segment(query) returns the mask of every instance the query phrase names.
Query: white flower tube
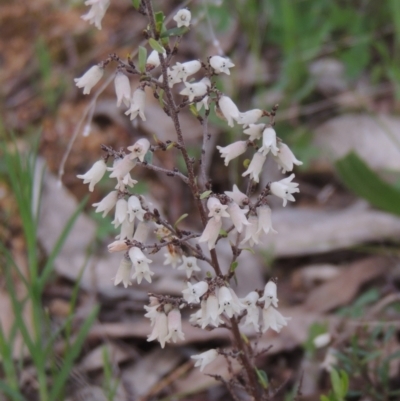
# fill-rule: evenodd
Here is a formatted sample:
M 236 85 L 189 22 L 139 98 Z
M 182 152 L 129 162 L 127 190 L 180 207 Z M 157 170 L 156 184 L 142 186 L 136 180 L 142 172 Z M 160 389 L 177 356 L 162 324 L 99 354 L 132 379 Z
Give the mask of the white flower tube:
M 146 61 L 146 66 L 147 70 L 153 69 L 159 66 L 160 64 L 160 60 L 158 51 L 154 50 L 149 54 L 149 55 Z M 163 56 L 165 57 L 166 56 L 166 52 L 164 48 Z
M 281 142 L 278 146 L 278 153 L 274 156 L 274 160 L 275 160 L 282 171 L 282 173 L 284 173 L 289 172 L 293 170 L 294 165 L 302 165 L 303 163 L 297 159 L 293 153 L 287 145 Z
M 137 88 L 133 93 L 131 100 L 130 108 L 125 112 L 125 115 L 130 115 L 130 120 L 133 120 L 139 115 L 142 120 L 142 121 L 146 121 L 146 117 L 144 113 L 146 96 L 144 90 L 140 88 Z
M 125 219 L 122 223 L 121 226 L 120 234 L 116 236 L 116 239 L 124 240 L 126 239 L 131 240 L 133 239 L 134 223 L 135 222 L 130 222 L 129 219 Z
M 116 159 L 114 162 L 113 167 L 109 168 L 106 169 L 110 171 L 111 171 L 110 178 L 117 178 L 119 182 L 123 180 L 124 180 L 125 176 L 136 166 L 136 161 L 131 159 L 129 155 L 125 155 L 123 159 Z
M 118 228 L 123 222 L 127 217 L 128 213 L 128 204 L 126 200 L 122 198 L 117 201 L 115 211 L 115 217 L 112 223 L 112 225 L 113 223 L 115 228 Z
M 267 205 L 262 205 L 256 209 L 258 218 L 258 228 L 257 232 L 260 233 L 263 231 L 267 235 L 270 231 L 277 234 L 277 232 L 272 226 L 271 214 L 272 212 L 269 206 Z
M 154 324 L 152 332 L 148 337 L 147 341 L 150 342 L 156 340 L 160 341 L 161 348 L 164 348 L 167 340 L 168 332 L 168 320 L 167 315 L 163 312 L 156 312 L 155 315 L 154 320 Z
M 220 221 L 221 217 L 229 217 L 229 215 L 226 210 L 229 207 L 226 205 L 222 205 L 218 198 L 214 197 L 209 197 L 209 198 L 207 202 L 207 207 L 209 211 L 208 217 L 213 217 L 215 220 Z
M 203 329 L 209 325 L 217 327 L 224 321 L 218 316 L 220 315 L 219 310 L 219 304 L 217 296 L 212 294 L 213 295 L 209 295 L 206 301 L 205 307 L 204 311 L 202 308 L 201 328 Z
M 204 96 L 207 92 L 208 88 L 211 84 L 208 78 L 204 78 L 200 81 L 194 83 L 184 82 L 185 88 L 180 93 L 181 95 L 186 96 L 188 97 L 190 102 L 192 102 L 193 101 L 195 97 L 199 97 Z
M 277 286 L 275 282 L 271 280 L 266 284 L 264 290 L 263 297 L 260 298 L 260 301 L 264 301 L 265 302 L 264 307 L 264 309 L 268 308 L 271 304 L 272 305 L 277 308 L 278 306 L 277 290 Z
M 184 333 L 182 331 L 181 314 L 179 310 L 180 309 L 175 308 L 169 312 L 168 315 L 168 334 L 165 339 L 167 341 L 172 340 L 175 344 L 178 339 L 183 340 L 185 339 Z
M 195 367 L 199 367 L 200 365 L 200 371 L 203 371 L 205 367 L 216 359 L 218 355 L 218 352 L 214 349 L 212 349 L 207 351 L 200 354 L 191 356 L 191 358 L 195 360 L 196 361 L 195 366 Z
M 114 83 L 117 99 L 117 107 L 120 107 L 121 103 L 124 102 L 125 106 L 128 107 L 130 103 L 131 91 L 130 83 L 129 79 L 126 75 L 119 71 L 118 71 L 115 76 Z
M 223 96 L 219 99 L 218 104 L 219 110 L 221 111 L 222 115 L 225 119 L 230 127 L 234 127 L 234 120 L 236 120 L 239 116 L 239 110 L 233 101 L 227 96 Z
M 184 82 L 190 76 L 196 73 L 200 70 L 201 66 L 201 65 L 200 61 L 196 60 L 192 60 L 184 63 L 181 63 L 177 62 L 172 68 L 176 75 L 176 79 L 178 79 Z
M 222 220 L 220 219 L 218 220 L 214 218 L 210 218 L 212 219 L 209 219 L 205 228 L 202 234 L 198 239 L 198 243 L 207 242 L 208 248 L 210 250 L 215 248 L 215 245 L 219 235 L 222 225 Z
M 134 221 L 135 217 L 140 221 L 143 221 L 144 215 L 146 212 L 142 207 L 139 198 L 133 195 L 129 197 L 128 202 L 128 207 L 129 221 L 132 222 Z
M 246 244 L 248 242 L 250 246 L 251 247 L 255 246 L 254 245 L 259 243 L 259 238 L 260 234 L 258 231 L 258 218 L 255 216 L 250 216 L 248 220 L 248 225 L 246 226 L 245 235 L 244 239 L 241 241 L 240 245 L 242 246 Z
M 103 212 L 104 212 L 102 216 L 104 218 L 112 209 L 115 205 L 118 199 L 118 192 L 116 191 L 112 191 L 104 198 L 99 202 L 95 203 L 91 206 L 97 207 L 95 211 L 96 213 Z
M 257 306 L 257 302 L 259 298 L 259 294 L 255 291 L 251 291 L 245 298 L 239 299 L 244 305 L 247 312 L 245 321 L 243 324 L 244 328 L 246 326 L 252 325 L 255 331 L 258 332 L 260 328 L 259 321 L 259 307 Z
M 254 124 L 261 118 L 263 114 L 263 110 L 258 109 L 254 109 L 246 112 L 240 113 L 239 114 L 237 120 L 236 120 L 238 124 L 243 125 L 244 128 L 247 128 L 250 124 Z
M 275 331 L 279 333 L 284 326 L 287 326 L 287 322 L 292 318 L 288 317 L 285 317 L 271 305 L 267 308 L 264 308 L 262 312 L 263 322 L 262 332 L 264 333 L 270 328 Z
M 190 257 L 183 255 L 182 258 L 182 263 L 179 267 L 178 265 L 178 270 L 185 270 L 188 279 L 192 276 L 193 272 L 197 271 L 201 271 L 200 267 L 198 267 L 196 258 L 192 256 Z
M 263 144 L 259 151 L 260 152 L 266 157 L 270 150 L 271 152 L 275 157 L 277 155 L 278 151 L 276 135 L 276 133 L 274 129 L 270 127 L 268 127 L 264 129 L 263 134 Z
M 249 175 L 251 179 L 258 183 L 259 181 L 259 176 L 261 172 L 263 166 L 265 162 L 266 158 L 262 153 L 258 152 L 256 152 L 253 157 L 249 165 L 247 170 L 242 174 L 243 177 Z
M 77 178 L 82 179 L 83 179 L 83 183 L 85 184 L 89 183 L 89 191 L 93 193 L 94 187 L 100 180 L 101 180 L 105 173 L 107 169 L 107 166 L 104 160 L 100 160 L 96 162 L 95 162 L 89 171 L 82 175 L 77 175 Z
M 136 141 L 134 145 L 128 147 L 127 149 L 132 152 L 130 156 L 131 156 L 131 160 L 132 159 L 138 158 L 142 163 L 144 160 L 144 158 L 146 154 L 150 148 L 150 142 L 145 138 L 141 138 L 137 141 Z
M 84 4 L 91 7 L 87 14 L 82 15 L 81 18 L 86 21 L 89 21 L 89 23 L 95 25 L 97 29 L 101 30 L 102 28 L 101 22 L 109 6 L 110 2 L 109 0 L 86 0 Z
M 224 159 L 224 162 L 225 166 L 228 166 L 229 162 L 233 159 L 243 154 L 247 149 L 247 145 L 246 141 L 237 141 L 225 147 L 217 146 L 217 148 Z
M 229 68 L 231 68 L 235 66 L 229 59 L 216 55 L 217 56 L 212 56 L 209 61 L 211 66 L 216 74 L 224 73 L 230 76 L 230 72 Z
M 288 201 L 295 201 L 295 197 L 291 194 L 300 192 L 298 187 L 298 183 L 291 182 L 295 176 L 294 173 L 288 177 L 277 182 L 271 182 L 270 189 L 272 194 L 283 199 L 283 206 L 285 207 Z
M 225 194 L 231 198 L 236 203 L 240 206 L 244 206 L 248 199 L 247 195 L 240 191 L 235 183 L 233 186 L 233 190 L 231 191 L 225 191 Z
M 130 277 L 132 266 L 132 262 L 124 257 L 121 261 L 114 281 L 114 285 L 117 286 L 121 281 L 126 289 L 129 285 L 131 285 Z
M 249 124 L 249 126 L 248 128 L 244 130 L 244 134 L 249 135 L 249 141 L 253 141 L 251 142 L 258 140 L 262 137 L 263 130 L 265 129 L 265 124 Z
M 245 212 L 245 210 L 240 208 L 238 204 L 234 202 L 231 202 L 228 206 L 227 213 L 228 211 L 231 220 L 237 231 L 240 233 L 242 232 L 244 226 L 246 226 L 250 224 L 247 220 Z
M 187 284 L 188 287 L 186 289 L 182 290 L 183 298 L 189 303 L 200 303 L 200 297 L 204 295 L 208 290 L 208 286 L 207 282 L 203 281 L 201 281 L 193 285 L 189 281 Z
M 73 79 L 75 82 L 77 87 L 82 88 L 83 88 L 83 94 L 90 94 L 91 89 L 100 81 L 104 73 L 104 69 L 96 65 L 90 68 L 82 77 Z

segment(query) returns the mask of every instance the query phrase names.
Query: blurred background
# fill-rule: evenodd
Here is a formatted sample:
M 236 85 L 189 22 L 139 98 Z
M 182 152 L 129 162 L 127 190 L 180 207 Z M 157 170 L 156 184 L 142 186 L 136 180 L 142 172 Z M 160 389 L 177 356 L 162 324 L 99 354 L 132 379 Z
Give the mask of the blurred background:
M 154 0 L 154 7 L 169 16 L 184 5 L 192 10 L 192 30 L 183 37 L 176 61 L 205 60 L 222 49 L 235 65 L 230 76 L 218 77 L 216 85 L 244 111 L 254 108 L 269 110 L 279 103 L 275 129 L 303 163 L 295 172 L 301 191 L 295 203 L 283 209 L 280 202 L 272 200 L 274 235 L 269 234 L 254 255 L 243 251 L 237 271 L 239 296 L 262 287 L 270 277 L 277 277 L 281 310 L 293 320 L 278 336 L 268 332 L 258 339 L 260 348 L 273 347 L 259 358 L 260 379 L 275 400 L 383 401 L 400 399 L 400 117 L 400 2 L 396 0 L 201 0 L 186 1 Z M 182 290 L 181 272 L 162 269 L 162 254 L 155 257 L 156 279 L 152 286 L 114 287 L 112 281 L 120 260 L 105 250 L 116 234 L 109 217 L 101 220 L 91 207 L 113 189 L 108 179 L 103 179 L 91 194 L 75 175 L 85 173 L 101 155 L 101 143 L 117 149 L 131 145 L 140 137 L 174 140 L 174 132 L 155 98 L 147 97 L 145 121 L 132 125 L 122 109 L 117 109 L 113 82 L 97 95 L 101 83 L 86 97 L 74 86 L 73 79 L 114 52 L 123 59 L 137 52 L 146 23 L 129 0 L 112 0 L 99 31 L 79 17 L 88 11 L 81 1 L 38 0 L 27 2 L 3 1 L 0 6 L 0 138 L 0 257 L 2 273 L 0 277 L 0 400 L 227 400 L 232 398 L 223 386 L 194 368 L 189 356 L 206 349 L 231 346 L 229 336 L 223 329 L 204 332 L 185 325 L 186 341 L 159 349 L 159 344 L 145 342 L 151 328 L 142 308 L 148 301 L 147 291 L 176 295 Z M 184 213 L 190 214 L 181 224 L 192 227 L 198 223 L 189 194 L 179 181 L 138 168 L 132 175 L 140 181 L 134 191 L 146 195 L 172 223 Z M 247 184 L 241 176 L 248 153 L 225 167 L 217 151 L 209 153 L 214 190 L 219 192 Z M 210 119 L 211 149 L 243 139 L 240 127 L 230 129 L 211 112 Z M 192 157 L 200 156 L 202 127 L 189 112 L 181 112 L 182 125 Z M 154 164 L 182 168 L 182 160 L 175 150 L 154 154 Z M 282 177 L 272 162 L 267 161 L 259 188 Z M 78 135 L 65 164 L 61 188 L 57 177 L 63 156 L 74 133 Z M 227 374 L 224 359 L 209 372 Z M 229 260 L 228 250 L 221 246 L 222 259 Z M 110 66 L 102 83 L 116 71 Z M 248 399 L 238 390 L 239 399 Z M 81 135 L 85 128 L 91 135 Z

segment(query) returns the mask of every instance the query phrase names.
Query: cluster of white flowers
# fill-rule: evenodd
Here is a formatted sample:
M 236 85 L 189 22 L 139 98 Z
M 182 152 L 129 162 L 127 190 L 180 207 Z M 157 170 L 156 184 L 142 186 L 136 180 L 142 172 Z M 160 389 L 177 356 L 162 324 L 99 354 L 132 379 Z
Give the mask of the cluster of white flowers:
M 162 348 L 170 341 L 185 340 L 182 326 L 181 309 L 187 306 L 191 308 L 199 306 L 198 310 L 190 315 L 189 321 L 194 325 L 203 329 L 223 326 L 240 322 L 241 327 L 251 327 L 257 332 L 265 332 L 269 329 L 279 332 L 290 320 L 278 311 L 277 287 L 275 281 L 268 281 L 263 292 L 253 291 L 243 298 L 239 298 L 229 284 L 232 274 L 223 275 L 206 257 L 198 243 L 206 243 L 209 250 L 213 250 L 225 227 L 228 234 L 236 237 L 236 247 L 251 247 L 260 243 L 262 235 L 275 232 L 271 219 L 271 210 L 266 201 L 267 196 L 272 194 L 283 199 L 283 207 L 290 201 L 295 201 L 293 194 L 299 191 L 297 183 L 292 182 L 294 174 L 279 181 L 270 183 L 261 193 L 257 200 L 253 201 L 235 185 L 232 190 L 219 195 L 206 190 L 208 217 L 201 210 L 205 227 L 201 234 L 177 230 L 169 222 L 161 221 L 157 209 L 150 210 L 144 196 L 135 195 L 131 190 L 138 182 L 131 177 L 131 171 L 137 164 L 173 175 L 177 172 L 193 187 L 199 188 L 190 173 L 187 178 L 176 169 L 170 171 L 147 163 L 146 155 L 150 150 L 150 142 L 142 137 L 124 151 L 117 152 L 107 147 L 103 147 L 107 154 L 104 159 L 97 161 L 87 173 L 79 176 L 92 192 L 108 170 L 111 178 L 117 179 L 115 189 L 93 206 L 105 217 L 115 207 L 115 212 L 112 224 L 120 230 L 114 241 L 108 245 L 109 252 L 124 252 L 113 284 L 122 284 L 126 289 L 134 279 L 139 285 L 144 280 L 151 283 L 154 273 L 150 268 L 152 261 L 148 256 L 164 248 L 164 265 L 183 271 L 187 281 L 181 297 L 151 295 L 145 316 L 150 319 L 152 330 L 148 337 L 148 341 L 158 340 Z M 173 52 L 151 51 L 147 58 L 145 67 L 140 73 L 129 59 L 129 67 L 115 56 L 96 66 L 91 67 L 82 77 L 75 79 L 76 85 L 87 95 L 104 75 L 104 67 L 112 60 L 119 62 L 114 82 L 118 108 L 123 104 L 128 108 L 125 113 L 132 121 L 139 116 L 145 122 L 146 87 L 151 87 L 156 98 L 166 91 L 172 97 L 170 89 L 180 83 L 179 95 L 185 96 L 179 108 L 193 103 L 199 112 L 203 107 L 207 114 L 211 104 L 215 104 L 217 114 L 223 117 L 231 128 L 236 123 L 242 127 L 249 140 L 237 141 L 224 147 L 217 146 L 227 166 L 231 160 L 244 154 L 250 145 L 257 149 L 243 176 L 257 183 L 265 161 L 270 153 L 283 173 L 291 172 L 295 165 L 301 165 L 287 145 L 277 138 L 272 118 L 268 124 L 258 122 L 263 117 L 271 117 L 270 113 L 257 109 L 241 112 L 229 97 L 217 90 L 212 80 L 213 76 L 220 74 L 229 74 L 234 65 L 228 58 L 217 55 L 210 57 L 207 65 L 197 60 L 171 64 Z M 91 6 L 90 11 L 82 17 L 101 29 L 101 23 L 110 0 L 87 0 L 85 4 Z M 212 349 L 192 357 L 201 371 L 218 356 L 219 351 Z M 178 10 L 173 19 L 182 32 L 190 26 L 191 14 L 188 9 Z M 199 258 L 213 265 L 217 276 L 201 279 L 201 269 L 198 265 Z M 143 75 L 138 87 L 132 91 L 128 72 Z M 160 243 L 145 245 L 152 228 Z M 197 80 L 190 79 L 203 68 L 206 75 Z M 166 151 L 168 146 L 159 141 L 152 151 L 160 147 Z M 111 156 L 115 161 L 109 168 L 107 162 Z M 162 62 L 163 75 L 156 71 Z M 169 116 L 168 105 L 166 101 L 165 111 Z

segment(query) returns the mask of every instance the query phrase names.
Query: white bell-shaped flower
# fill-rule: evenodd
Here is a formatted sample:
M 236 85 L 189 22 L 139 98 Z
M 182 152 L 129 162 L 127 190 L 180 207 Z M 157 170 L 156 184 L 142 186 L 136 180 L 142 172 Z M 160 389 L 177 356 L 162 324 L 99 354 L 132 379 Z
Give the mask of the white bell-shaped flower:
M 264 333 L 270 328 L 275 331 L 279 333 L 284 326 L 287 326 L 287 322 L 292 318 L 288 317 L 285 317 L 277 310 L 271 305 L 267 308 L 264 308 L 262 312 L 263 325 L 262 326 L 262 332 Z
M 181 82 L 181 78 L 179 73 L 179 69 L 172 69 L 168 68 L 167 71 L 167 79 L 169 88 L 171 88 L 177 83 Z M 162 74 L 159 78 L 159 82 L 163 83 L 163 76 Z
M 228 206 L 227 211 L 229 214 L 231 220 L 237 231 L 237 232 L 241 233 L 243 229 L 243 227 L 248 225 L 251 224 L 247 221 L 246 214 L 245 210 L 240 208 L 238 204 L 234 202 L 231 202 Z
M 231 198 L 235 202 L 240 206 L 243 206 L 248 200 L 248 199 L 247 195 L 240 191 L 235 183 L 233 186 L 233 190 L 231 191 L 225 191 L 225 194 Z
M 277 231 L 272 227 L 272 223 L 271 216 L 272 212 L 269 206 L 267 205 L 262 205 L 256 209 L 258 218 L 258 228 L 257 232 L 260 233 L 263 231 L 267 235 L 270 231 L 277 234 Z
M 219 99 L 218 104 L 219 110 L 221 111 L 222 115 L 225 119 L 230 127 L 234 127 L 234 120 L 236 120 L 239 116 L 239 110 L 233 101 L 227 96 L 223 96 Z
M 128 219 L 126 219 L 122 222 L 121 227 L 120 234 L 116 236 L 116 239 L 124 240 L 128 239 L 129 240 L 133 240 L 134 224 L 133 220 L 132 222 Z
M 200 309 L 194 313 L 190 315 L 189 321 L 192 325 L 196 325 L 201 326 L 202 313 L 202 309 Z M 202 306 L 204 303 L 204 310 L 206 301 L 201 301 Z
M 216 74 L 224 73 L 230 76 L 230 72 L 229 68 L 231 68 L 235 66 L 228 58 L 226 58 L 216 55 L 217 56 L 212 56 L 209 61 L 211 66 Z
M 131 90 L 129 78 L 124 74 L 122 72 L 118 71 L 115 76 L 114 83 L 117 99 L 117 107 L 120 107 L 121 103 L 124 102 L 125 106 L 128 107 L 130 103 L 131 94 Z
M 239 314 L 244 308 L 244 306 L 237 297 L 233 290 L 224 286 L 219 288 L 218 294 L 219 310 L 218 309 L 219 314 L 225 312 L 228 317 L 232 318 L 234 314 Z
M 297 159 L 293 153 L 287 145 L 281 142 L 278 146 L 278 151 L 277 155 L 274 156 L 274 160 L 275 160 L 282 171 L 282 173 L 284 173 L 289 172 L 293 170 L 294 165 L 302 165 L 303 163 Z
M 204 295 L 208 290 L 208 283 L 204 281 L 199 282 L 195 284 L 191 284 L 189 281 L 187 284 L 188 287 L 186 289 L 182 290 L 183 298 L 189 303 L 200 303 L 200 297 Z
M 144 279 L 150 283 L 152 282 L 151 276 L 155 273 L 151 271 L 148 265 L 150 263 L 152 263 L 152 260 L 147 258 L 140 249 L 136 247 L 131 247 L 128 253 L 131 260 L 135 268 L 135 271 L 132 276 L 133 279 L 137 279 L 138 285 Z
M 204 96 L 207 92 L 208 88 L 211 84 L 210 80 L 208 78 L 204 78 L 200 81 L 194 83 L 184 82 L 185 88 L 180 93 L 181 95 L 186 96 L 188 97 L 190 102 L 192 102 L 193 101 L 195 97 L 199 97 Z
M 145 221 L 140 221 L 135 231 L 133 238 L 133 240 L 137 241 L 143 244 L 145 243 L 149 234 L 151 230 L 149 226 L 150 223 L 149 223 Z
M 270 189 L 272 194 L 283 199 L 283 206 L 285 207 L 288 201 L 295 201 L 295 197 L 291 194 L 300 192 L 299 188 L 297 188 L 299 184 L 297 183 L 291 182 L 296 175 L 292 174 L 290 176 L 277 182 L 271 182 Z
M 91 89 L 100 81 L 104 73 L 104 69 L 96 65 L 90 68 L 82 77 L 74 79 L 76 86 L 80 88 L 83 88 L 83 94 L 90 94 Z
M 181 63 L 177 62 L 172 68 L 176 73 L 178 78 L 182 81 L 185 82 L 188 77 L 196 73 L 200 70 L 201 66 L 201 65 L 200 61 L 196 60 L 192 60 L 184 63 Z
M 104 198 L 99 202 L 95 203 L 91 206 L 97 207 L 96 208 L 95 212 L 98 213 L 103 212 L 102 218 L 103 217 L 104 218 L 112 209 L 115 205 L 118 199 L 118 191 L 112 191 Z
M 249 124 L 249 127 L 243 131 L 245 133 L 243 134 L 249 135 L 249 141 L 255 141 L 261 139 L 262 135 L 263 132 L 265 128 L 265 124 Z
M 257 302 L 259 298 L 259 294 L 255 291 L 251 291 L 245 298 L 239 299 L 244 305 L 247 312 L 245 320 L 243 324 L 243 327 L 249 326 L 253 326 L 254 330 L 258 332 L 260 328 L 259 323 L 259 307 L 257 306 Z
M 125 177 L 136 165 L 136 161 L 131 159 L 129 154 L 120 159 L 116 159 L 114 162 L 113 167 L 109 168 L 106 169 L 110 171 L 111 171 L 110 178 L 116 178 L 119 180 L 117 181 L 122 181 Z
M 258 218 L 255 216 L 250 216 L 248 219 L 248 225 L 246 226 L 244 239 L 241 241 L 240 245 L 243 246 L 247 243 L 252 247 L 256 244 L 260 243 L 259 242 L 259 238 L 260 234 L 258 231 Z
M 208 250 L 214 249 L 217 240 L 221 229 L 222 227 L 222 221 L 221 219 L 217 220 L 216 218 L 213 218 L 209 219 L 205 228 L 202 234 L 198 239 L 198 243 L 207 242 Z
M 82 19 L 89 22 L 91 24 L 95 25 L 97 29 L 101 30 L 102 28 L 101 22 L 109 6 L 110 2 L 109 0 L 86 0 L 84 4 L 91 7 L 89 11 L 85 14 L 81 16 Z
M 201 101 L 196 103 L 196 110 L 198 111 L 202 110 L 203 105 L 205 110 L 209 110 L 209 103 L 208 105 L 209 100 L 209 96 L 205 96 Z
M 212 294 L 207 297 L 205 310 L 202 310 L 202 314 L 201 325 L 202 329 L 210 325 L 217 327 L 224 321 L 220 318 L 219 307 L 218 297 Z
M 153 50 L 149 55 L 146 61 L 146 67 L 148 70 L 153 69 L 159 66 L 160 64 L 159 52 L 155 50 Z M 164 48 L 163 56 L 166 57 L 166 52 Z
M 127 149 L 132 152 L 130 156 L 131 156 L 132 159 L 138 158 L 142 163 L 144 160 L 144 158 L 146 154 L 150 148 L 150 143 L 146 138 L 142 138 L 137 141 L 136 141 L 134 145 L 128 147 Z
M 147 341 L 150 342 L 156 340 L 158 340 L 161 346 L 161 348 L 164 348 L 167 340 L 168 332 L 168 320 L 167 315 L 163 312 L 156 312 L 156 315 L 154 319 L 154 324 L 152 332 L 148 337 Z
M 149 299 L 150 301 L 149 305 L 145 305 L 144 308 L 145 309 L 147 313 L 143 316 L 150 319 L 152 328 L 154 326 L 156 317 L 157 317 L 158 310 L 160 306 L 159 300 L 155 297 L 150 295 Z
M 238 124 L 243 125 L 244 128 L 247 128 L 250 124 L 254 124 L 261 118 L 263 114 L 263 110 L 258 109 L 254 109 L 246 112 L 240 112 L 237 119 L 236 120 Z
M 182 263 L 179 267 L 178 265 L 178 270 L 185 270 L 187 278 L 189 279 L 195 271 L 201 271 L 200 267 L 197 264 L 197 260 L 196 258 L 192 256 L 188 257 L 184 255 L 182 257 Z
M 124 257 L 121 261 L 114 280 L 114 285 L 117 286 L 121 281 L 126 289 L 131 283 L 130 278 L 132 266 L 132 262 Z
M 130 115 L 130 120 L 133 120 L 139 115 L 142 120 L 142 121 L 146 121 L 146 118 L 144 113 L 146 96 L 144 90 L 141 88 L 137 88 L 133 93 L 130 103 L 130 107 L 125 113 L 125 115 Z
M 175 343 L 178 339 L 183 340 L 185 339 L 184 333 L 182 332 L 181 313 L 179 309 L 175 308 L 168 313 L 168 334 L 166 338 L 167 342 L 171 340 Z
M 94 187 L 100 180 L 101 180 L 105 173 L 107 169 L 107 166 L 104 160 L 100 160 L 96 162 L 95 162 L 89 171 L 82 175 L 77 175 L 77 178 L 82 179 L 84 184 L 90 183 L 89 184 L 89 191 L 93 193 Z
M 117 228 L 122 224 L 125 219 L 127 219 L 128 213 L 128 205 L 127 201 L 123 198 L 122 198 L 117 201 L 115 211 L 115 216 L 113 221 L 112 224 L 114 224 L 114 227 Z
M 191 12 L 187 9 L 180 9 L 175 15 L 173 18 L 174 21 L 176 21 L 178 29 L 179 28 L 183 26 L 189 27 L 191 19 Z
M 207 207 L 209 211 L 208 217 L 211 217 L 218 221 L 220 221 L 222 216 L 223 217 L 229 217 L 229 215 L 226 210 L 229 207 L 226 205 L 222 205 L 219 199 L 215 197 L 209 197 L 207 203 Z
M 200 371 L 203 371 L 205 367 L 216 359 L 218 355 L 218 352 L 214 349 L 212 349 L 207 351 L 200 354 L 191 356 L 191 358 L 195 360 L 196 362 L 194 366 L 196 367 L 200 367 Z
M 270 150 L 271 152 L 275 157 L 277 155 L 278 151 L 277 143 L 276 134 L 275 130 L 271 127 L 268 127 L 264 129 L 263 134 L 263 141 L 262 146 L 259 150 L 264 156 L 268 156 L 266 155 L 268 154 Z
M 133 222 L 136 217 L 139 221 L 143 221 L 144 214 L 147 212 L 142 208 L 141 203 L 138 197 L 137 197 L 133 195 L 129 197 L 128 202 L 128 206 L 129 222 Z
M 175 247 L 170 247 L 168 246 L 167 248 L 168 252 L 164 253 L 165 260 L 163 264 L 164 265 L 170 265 L 175 269 L 181 262 L 181 255 L 176 251 Z
M 222 157 L 224 158 L 224 162 L 225 166 L 228 166 L 229 162 L 233 159 L 243 154 L 247 149 L 247 142 L 245 141 L 237 141 L 225 147 L 217 146 L 217 148 L 220 152 Z
M 247 170 L 242 174 L 243 177 L 249 175 L 249 177 L 258 183 L 259 181 L 259 176 L 261 172 L 266 159 L 266 156 L 259 152 L 256 152 L 253 157 L 249 165 Z
M 260 298 L 260 302 L 261 301 L 265 302 L 264 307 L 264 309 L 270 307 L 268 306 L 272 305 L 277 308 L 278 306 L 277 290 L 277 286 L 275 282 L 271 280 L 266 284 L 264 290 L 263 297 Z
M 116 252 L 119 252 L 128 250 L 128 246 L 125 241 L 121 240 L 117 240 L 107 246 L 108 250 L 110 253 Z
M 129 173 L 122 178 L 123 179 L 118 179 L 118 182 L 115 188 L 116 189 L 122 192 L 124 192 L 127 186 L 128 187 L 133 187 L 139 182 L 131 178 Z

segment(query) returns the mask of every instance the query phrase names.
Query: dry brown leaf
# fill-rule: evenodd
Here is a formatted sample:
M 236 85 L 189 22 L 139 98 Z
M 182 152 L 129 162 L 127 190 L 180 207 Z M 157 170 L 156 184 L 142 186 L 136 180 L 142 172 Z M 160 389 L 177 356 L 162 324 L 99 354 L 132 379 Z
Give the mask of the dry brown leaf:
M 389 259 L 381 257 L 371 257 L 353 263 L 343 270 L 337 277 L 313 290 L 308 297 L 305 303 L 305 307 L 309 310 L 317 312 L 327 312 L 340 306 L 348 304 L 357 294 L 360 287 L 365 283 L 384 274 L 392 263 Z

